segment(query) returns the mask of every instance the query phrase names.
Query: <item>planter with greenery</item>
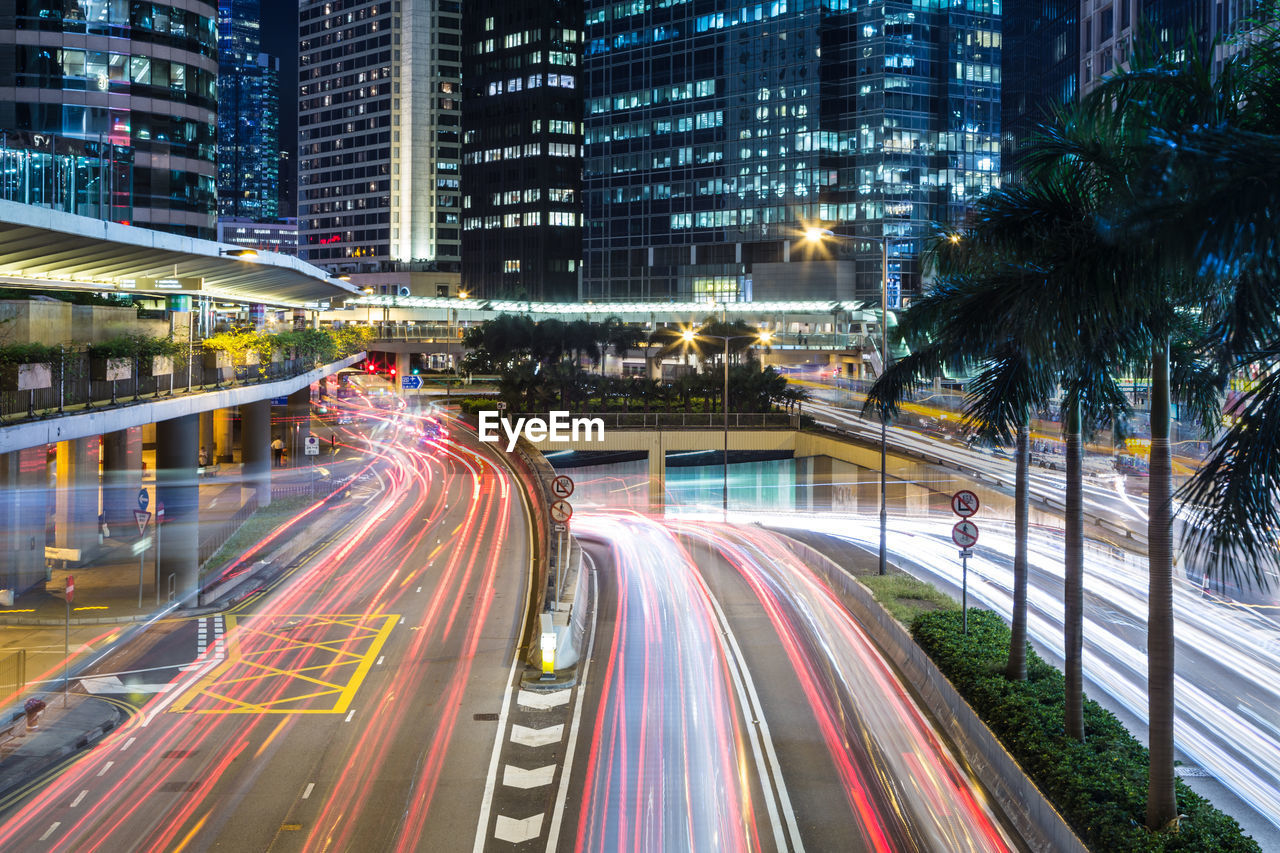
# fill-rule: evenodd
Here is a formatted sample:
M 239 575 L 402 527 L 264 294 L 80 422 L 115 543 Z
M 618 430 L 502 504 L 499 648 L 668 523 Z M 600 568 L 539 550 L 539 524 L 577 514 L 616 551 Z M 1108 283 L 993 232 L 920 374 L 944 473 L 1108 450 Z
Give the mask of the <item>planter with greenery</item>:
M 1178 780 L 1177 789 L 1178 812 L 1183 816 L 1176 830 L 1148 831 L 1143 824 L 1149 759 L 1146 750 L 1114 716 L 1091 699 L 1084 702 L 1084 740 L 1069 737 L 1064 727 L 1064 674 L 1027 649 L 1025 682 L 1005 678 L 1011 631 L 996 613 L 970 609 L 968 638 L 963 635 L 961 613 L 952 610 L 928 612 L 917 616 L 911 628 L 914 639 L 984 721 L 1092 851 L 1150 851 L 1160 853 L 1259 853 L 1260 847 L 1242 831 L 1238 823 Z
M 53 364 L 60 360 L 60 348 L 37 344 L 19 344 L 0 347 L 0 388 L 6 391 L 32 391 L 52 387 Z

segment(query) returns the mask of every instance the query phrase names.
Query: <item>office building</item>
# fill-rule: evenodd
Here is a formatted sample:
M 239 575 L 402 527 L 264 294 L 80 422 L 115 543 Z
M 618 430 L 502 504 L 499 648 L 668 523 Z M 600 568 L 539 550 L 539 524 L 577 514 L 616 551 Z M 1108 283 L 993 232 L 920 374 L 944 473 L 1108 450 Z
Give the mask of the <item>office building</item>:
M 463 211 L 462 284 L 472 295 L 553 301 L 576 300 L 582 245 L 581 179 L 582 163 L 582 6 L 580 2 L 514 4 L 500 0 L 479 0 L 468 5 L 463 24 Z
M 729 4 L 716 11 L 688 2 L 625 4 L 589 0 L 585 11 L 584 299 L 748 299 L 753 266 L 835 257 L 854 263 L 856 292 L 878 302 L 881 264 L 878 244 L 857 237 L 889 238 L 891 301 L 898 302 L 921 288 L 920 239 L 938 222 L 959 220 L 971 202 L 999 181 L 1000 4 L 987 0 L 945 6 L 892 2 L 871 5 L 793 0 Z M 802 242 L 805 227 L 826 228 L 832 235 L 817 245 Z
M 1005 181 L 1016 180 L 1023 150 L 1040 126 L 1049 120 L 1054 108 L 1074 101 L 1078 93 L 1079 52 L 1078 25 L 1081 0 L 1040 0 L 1036 2 L 1006 5 L 1003 20 L 1003 63 L 1001 96 L 1002 170 Z
M 267 251 L 296 256 L 298 255 L 298 227 L 296 219 L 284 218 L 273 220 L 257 220 L 245 218 L 219 217 L 217 227 L 217 241 L 257 251 Z
M 28 0 L 9 5 L 0 19 L 0 129 L 93 143 L 109 152 L 116 147 L 132 151 L 131 223 L 145 227 L 210 239 L 215 235 L 216 187 L 217 34 L 215 5 L 199 0 L 186 0 L 182 4 L 103 2 L 40 3 Z
M 413 268 L 458 271 L 460 264 L 461 3 L 452 0 L 300 0 L 298 194 L 301 257 L 336 272 L 371 272 Z
M 260 51 L 260 0 L 220 0 L 218 11 L 219 74 L 218 155 L 218 211 L 220 217 L 260 219 L 270 220 L 279 216 L 280 110 L 278 60 Z

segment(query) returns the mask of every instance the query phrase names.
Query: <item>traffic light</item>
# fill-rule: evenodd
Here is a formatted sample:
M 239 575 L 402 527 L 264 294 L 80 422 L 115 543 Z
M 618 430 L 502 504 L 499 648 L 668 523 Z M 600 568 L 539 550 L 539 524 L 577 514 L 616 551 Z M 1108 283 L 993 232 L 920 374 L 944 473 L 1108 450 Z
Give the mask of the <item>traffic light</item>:
M 412 375 L 419 375 L 419 370 L 417 367 L 413 367 L 411 371 Z
M 389 369 L 389 373 L 393 378 L 396 374 L 396 368 L 394 367 L 390 367 Z

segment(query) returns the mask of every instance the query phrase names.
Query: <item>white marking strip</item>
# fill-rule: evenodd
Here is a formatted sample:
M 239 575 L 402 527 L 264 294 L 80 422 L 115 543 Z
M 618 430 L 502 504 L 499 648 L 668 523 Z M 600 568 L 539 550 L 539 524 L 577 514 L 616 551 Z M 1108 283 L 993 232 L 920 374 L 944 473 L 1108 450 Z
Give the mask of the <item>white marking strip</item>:
M 345 718 L 344 722 L 350 722 L 356 710 L 352 709 Z
M 510 739 L 514 743 L 535 748 L 560 742 L 563 736 L 564 724 L 558 724 L 541 729 L 535 729 L 513 724 Z
M 566 688 L 550 692 L 539 692 L 520 690 L 517 697 L 517 703 L 522 706 L 538 710 L 549 710 L 568 703 L 570 698 L 571 690 Z
M 88 794 L 88 790 L 86 789 L 80 792 L 75 799 L 71 802 L 70 807 L 74 808 L 78 806 Z
M 504 766 L 503 782 L 505 786 L 523 789 L 528 789 L 549 785 L 553 781 L 556 768 L 554 764 L 532 769 L 524 769 L 509 764 Z
M 131 737 L 121 746 L 120 751 L 126 750 L 135 742 L 136 738 L 135 737 Z
M 520 820 L 500 815 L 496 818 L 495 837 L 500 840 L 515 844 L 521 843 L 538 837 L 540 833 L 543 817 L 542 813 Z
M 314 788 L 315 783 L 308 783 L 302 795 L 301 799 L 305 800 L 309 798 Z
M 377 661 L 377 665 L 382 665 L 383 662 L 385 658 L 385 656 L 380 656 Z
M 103 776 L 113 765 L 114 762 L 108 760 L 104 765 L 99 771 L 96 775 L 99 777 Z
M 49 838 L 57 829 L 61 824 L 61 822 L 54 822 L 38 840 L 43 842 Z

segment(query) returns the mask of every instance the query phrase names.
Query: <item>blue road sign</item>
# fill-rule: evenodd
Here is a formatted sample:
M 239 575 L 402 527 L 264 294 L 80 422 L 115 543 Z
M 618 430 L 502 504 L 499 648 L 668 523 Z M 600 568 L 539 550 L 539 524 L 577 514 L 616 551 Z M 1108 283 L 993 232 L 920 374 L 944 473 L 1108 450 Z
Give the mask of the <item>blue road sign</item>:
M 276 406 L 286 406 L 288 403 L 288 396 L 283 396 L 281 397 L 275 397 L 271 399 L 271 405 Z
M 149 494 L 145 488 L 141 488 L 138 494 L 137 501 L 139 509 L 145 511 L 149 504 Z
M 420 376 L 412 375 L 401 376 L 401 384 L 403 390 L 419 390 L 422 386 L 422 379 Z

